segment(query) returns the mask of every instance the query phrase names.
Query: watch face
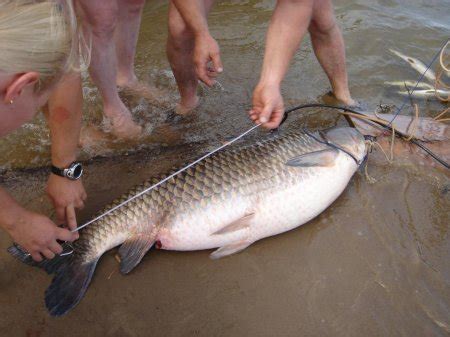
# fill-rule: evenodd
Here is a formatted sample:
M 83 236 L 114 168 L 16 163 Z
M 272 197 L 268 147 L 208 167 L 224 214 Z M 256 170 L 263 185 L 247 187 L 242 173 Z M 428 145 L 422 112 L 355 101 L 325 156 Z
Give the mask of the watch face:
M 68 169 L 67 174 L 68 179 L 77 180 L 80 178 L 81 178 L 83 171 L 82 165 L 79 163 L 75 163 Z

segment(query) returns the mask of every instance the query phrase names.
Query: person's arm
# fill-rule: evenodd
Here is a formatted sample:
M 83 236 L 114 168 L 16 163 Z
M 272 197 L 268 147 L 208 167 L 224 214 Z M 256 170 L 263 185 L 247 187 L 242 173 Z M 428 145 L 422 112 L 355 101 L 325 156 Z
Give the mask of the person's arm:
M 270 23 L 266 39 L 265 54 L 260 79 L 253 93 L 253 108 L 249 113 L 252 120 L 258 123 L 263 123 L 263 127 L 274 128 L 278 127 L 284 114 L 284 109 L 283 100 L 280 91 L 280 85 L 287 71 L 293 56 L 300 44 L 308 28 L 311 18 L 313 0 L 305 0 L 301 1 L 289 0 L 278 0 L 273 14 Z
M 62 248 L 56 240 L 69 241 L 73 241 L 78 238 L 78 233 L 71 233 L 69 230 L 57 227 L 50 219 L 40 214 L 28 211 L 19 205 L 5 190 L 0 187 L 0 226 L 11 236 L 13 240 L 31 254 L 32 258 L 36 261 L 41 261 L 43 256 L 49 259 L 62 252 Z
M 181 15 L 186 24 L 193 34 L 195 41 L 195 45 L 193 55 L 193 61 L 195 65 L 196 74 L 200 80 L 209 86 L 214 85 L 216 76 L 223 71 L 223 67 L 220 56 L 220 50 L 217 42 L 210 34 L 207 21 L 207 12 L 203 0 L 171 0 Z M 212 66 L 209 65 L 210 62 Z
M 82 102 L 81 79 L 80 73 L 76 72 L 66 74 L 52 94 L 49 100 L 47 110 L 45 114 L 49 125 L 51 137 L 51 144 L 52 164 L 57 167 L 63 168 L 67 167 L 76 159 L 80 134 L 82 118 Z M 81 180 L 72 181 L 64 177 L 61 177 L 51 173 L 47 185 L 47 192 L 55 208 L 58 225 L 67 224 L 70 229 L 75 229 L 77 225 L 75 213 L 75 208 L 79 209 L 83 207 L 86 194 Z

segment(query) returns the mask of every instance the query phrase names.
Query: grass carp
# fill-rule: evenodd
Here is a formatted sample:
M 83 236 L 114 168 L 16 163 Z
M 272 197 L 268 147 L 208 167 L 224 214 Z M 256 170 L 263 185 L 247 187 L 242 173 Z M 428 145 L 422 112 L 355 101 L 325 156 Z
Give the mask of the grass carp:
M 250 146 L 224 149 L 172 178 L 156 188 L 140 196 L 81 230 L 80 237 L 74 244 L 74 253 L 68 256 L 58 256 L 40 263 L 35 262 L 14 246 L 9 249 L 12 254 L 26 263 L 40 267 L 55 275 L 45 295 L 45 303 L 51 315 L 60 316 L 72 309 L 84 297 L 99 258 L 107 251 L 120 245 L 119 254 L 121 259 L 120 270 L 124 275 L 134 268 L 153 245 L 160 249 L 186 251 L 217 248 L 210 257 L 219 258 L 241 251 L 258 240 L 293 229 L 311 220 L 327 208 L 343 191 L 366 154 L 366 146 L 364 138 L 355 128 L 331 128 L 322 133 L 303 130 L 275 136 Z M 105 209 L 110 209 L 147 188 L 160 179 L 153 179 L 134 189 Z

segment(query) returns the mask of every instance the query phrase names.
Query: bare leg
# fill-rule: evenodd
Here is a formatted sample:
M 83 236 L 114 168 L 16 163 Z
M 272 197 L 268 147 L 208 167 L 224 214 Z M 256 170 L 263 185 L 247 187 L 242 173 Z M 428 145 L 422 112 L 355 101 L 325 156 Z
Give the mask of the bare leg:
M 117 85 L 121 86 L 125 86 L 138 81 L 134 71 L 134 61 L 141 20 L 142 11 L 145 4 L 145 0 L 118 0 L 118 9 L 120 14 L 118 17 L 117 28 L 115 32 L 115 37 L 117 61 Z
M 132 119 L 131 114 L 127 108 L 119 98 L 116 85 L 116 71 L 117 67 L 115 47 L 113 37 L 117 22 L 118 14 L 118 5 L 116 0 L 78 0 L 79 7 L 83 20 L 83 28 L 88 32 L 92 32 L 92 51 L 90 69 L 90 74 L 94 82 L 98 87 L 103 100 L 104 110 L 105 116 L 111 119 L 114 135 L 124 138 L 132 138 L 138 136 L 141 132 L 141 127 L 134 123 Z
M 340 30 L 336 22 L 332 5 L 331 0 L 315 0 L 313 8 L 312 20 L 309 27 L 313 48 L 317 58 L 328 77 L 331 84 L 334 96 L 340 101 L 347 105 L 354 105 L 355 103 L 350 94 L 348 86 L 348 81 L 345 60 L 345 48 L 343 38 Z
M 168 103 L 165 100 L 166 94 L 148 83 L 138 80 L 134 70 L 134 62 L 141 20 L 142 12 L 145 4 L 145 0 L 118 0 L 119 15 L 118 20 L 117 27 L 115 31 L 115 40 L 117 60 L 117 73 L 116 84 L 132 94 L 145 98 L 155 105 L 164 106 Z
M 176 110 L 177 113 L 182 114 L 188 113 L 198 105 L 199 99 L 197 95 L 198 79 L 196 75 L 192 56 L 194 45 L 194 35 L 187 26 L 179 12 L 172 2 L 169 4 L 169 34 L 167 42 L 167 55 L 178 86 L 179 93 L 181 98 Z M 215 0 L 204 0 L 205 14 L 208 14 Z

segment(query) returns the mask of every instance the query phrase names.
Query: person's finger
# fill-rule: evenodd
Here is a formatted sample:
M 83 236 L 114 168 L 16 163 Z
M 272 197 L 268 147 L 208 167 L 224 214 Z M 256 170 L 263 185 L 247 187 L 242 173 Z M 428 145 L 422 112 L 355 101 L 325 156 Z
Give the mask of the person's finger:
M 279 125 L 280 124 L 274 121 L 270 121 L 272 122 L 264 123 L 262 126 L 267 129 L 274 129 L 278 127 Z
M 250 115 L 251 120 L 255 122 L 258 120 L 258 115 L 254 114 L 252 115 Z
M 208 76 L 207 73 L 207 67 L 205 63 L 197 62 L 196 63 L 196 72 L 199 79 L 207 85 L 211 87 L 214 83 Z
M 80 199 L 76 201 L 75 204 L 75 208 L 80 210 L 84 208 L 85 204 L 84 206 L 84 203 L 82 199 Z
M 214 71 L 208 71 L 207 74 L 210 79 L 214 79 L 218 77 L 219 73 L 218 73 Z
M 253 109 L 249 111 L 249 116 L 252 121 L 256 123 L 258 123 L 259 115 L 259 113 L 255 110 Z
M 55 254 L 56 254 L 60 255 L 63 251 L 63 250 L 62 246 L 55 241 L 49 245 L 49 249 Z
M 284 114 L 284 112 L 274 112 L 271 117 L 271 119 L 266 123 L 262 126 L 268 129 L 274 129 L 278 127 L 279 127 L 280 124 Z
M 30 254 L 33 260 L 37 262 L 41 262 L 43 259 L 40 253 L 38 252 L 34 252 L 30 253 Z
M 65 213 L 66 215 L 65 208 L 66 207 L 60 206 L 56 206 L 55 208 L 56 216 L 56 220 L 57 224 L 62 225 L 60 224 L 65 224 L 66 219 L 65 218 Z
M 47 249 L 43 249 L 41 252 L 44 257 L 48 259 L 52 259 L 56 256 L 55 255 L 51 250 Z
M 66 218 L 68 227 L 72 230 L 76 228 L 77 226 L 76 216 L 75 209 L 73 204 L 72 204 L 66 207 Z
M 73 233 L 67 229 L 61 228 L 57 228 L 57 235 L 56 235 L 59 240 L 65 241 L 69 241 L 71 242 L 77 239 L 79 236 L 78 232 L 73 232 Z
M 272 105 L 268 104 L 266 104 L 262 110 L 259 116 L 259 122 L 263 124 L 268 123 L 273 112 L 273 108 Z
M 214 68 L 217 73 L 221 73 L 223 71 L 223 67 L 219 52 L 215 53 L 214 52 L 211 56 L 212 61 Z

